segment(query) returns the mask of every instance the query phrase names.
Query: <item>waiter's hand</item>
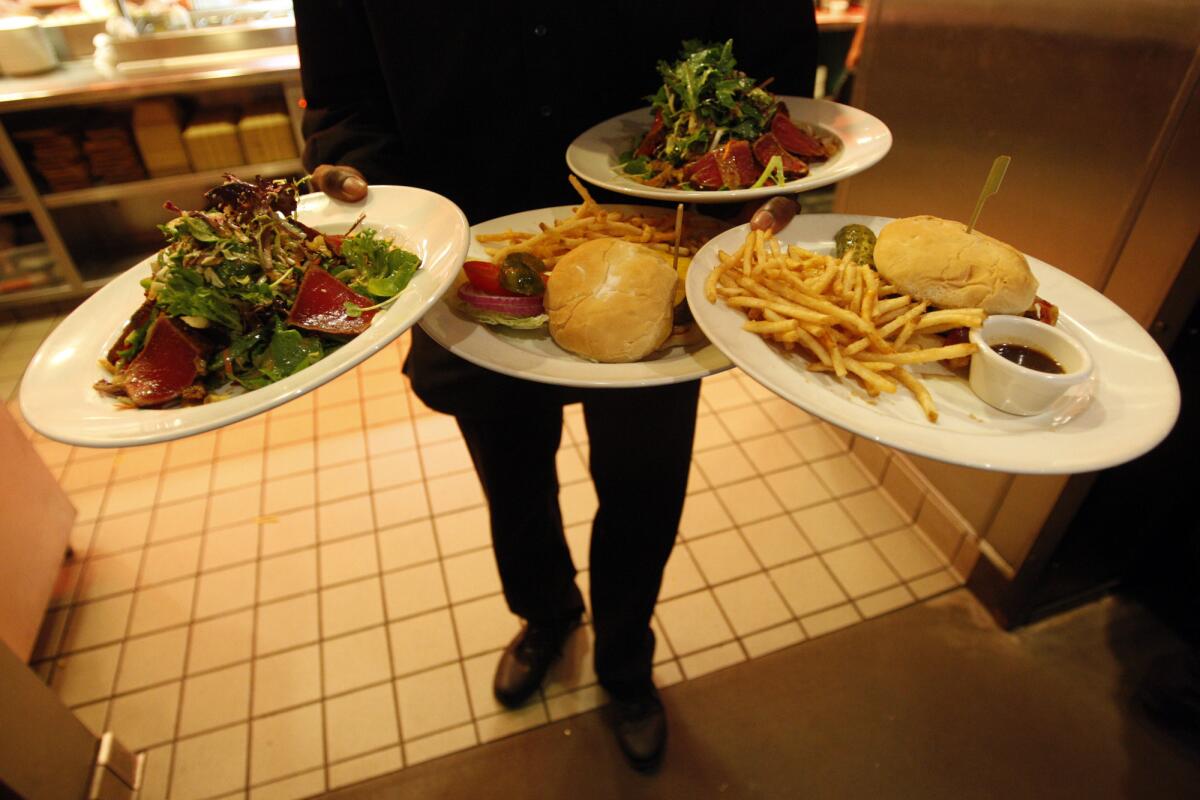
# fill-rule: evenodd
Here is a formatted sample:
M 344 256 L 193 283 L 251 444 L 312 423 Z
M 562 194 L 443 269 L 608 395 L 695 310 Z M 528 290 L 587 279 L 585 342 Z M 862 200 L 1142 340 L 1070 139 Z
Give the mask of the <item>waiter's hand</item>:
M 311 175 L 314 188 L 335 199 L 347 202 L 358 202 L 366 197 L 368 185 L 366 180 L 360 171 L 350 166 L 321 164 L 316 168 Z
M 790 222 L 799 211 L 799 204 L 795 199 L 785 196 L 777 196 L 770 199 L 754 210 L 750 217 L 750 225 L 752 230 L 761 230 L 771 233 L 777 233 Z

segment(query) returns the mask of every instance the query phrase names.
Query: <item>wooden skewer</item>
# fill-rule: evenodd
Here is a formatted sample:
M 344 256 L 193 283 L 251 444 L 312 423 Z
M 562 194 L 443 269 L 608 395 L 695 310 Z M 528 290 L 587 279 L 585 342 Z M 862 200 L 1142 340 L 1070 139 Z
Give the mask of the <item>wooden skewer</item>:
M 1011 157 L 1007 155 L 1001 155 L 995 159 L 978 199 L 966 231 L 970 233 L 974 228 L 985 203 L 988 198 L 998 192 L 1007 169 L 1011 161 Z
M 673 249 L 673 256 L 672 269 L 678 273 L 678 264 L 680 244 L 681 240 L 684 205 L 678 203 L 675 224 L 675 231 Z

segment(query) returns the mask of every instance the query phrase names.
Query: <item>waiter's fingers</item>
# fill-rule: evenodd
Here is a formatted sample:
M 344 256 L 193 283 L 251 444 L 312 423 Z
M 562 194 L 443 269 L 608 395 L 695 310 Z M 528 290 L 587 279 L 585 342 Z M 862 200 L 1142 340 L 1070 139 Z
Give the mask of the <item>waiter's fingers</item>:
M 751 229 L 773 233 L 777 233 L 790 222 L 799 211 L 799 205 L 794 199 L 784 196 L 776 196 L 765 203 L 754 212 L 750 222 Z
M 321 164 L 312 172 L 312 183 L 316 189 L 336 199 L 347 202 L 356 202 L 364 199 L 367 193 L 368 184 L 361 172 L 352 167 L 341 165 L 335 165 Z

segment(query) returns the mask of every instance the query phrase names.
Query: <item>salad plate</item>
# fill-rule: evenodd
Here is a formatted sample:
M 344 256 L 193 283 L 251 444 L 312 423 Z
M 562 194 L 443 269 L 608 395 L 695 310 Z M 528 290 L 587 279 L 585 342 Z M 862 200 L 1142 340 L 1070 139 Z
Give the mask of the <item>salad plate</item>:
M 441 345 L 471 363 L 513 377 L 544 383 L 583 388 L 626 388 L 669 384 L 698 379 L 730 368 L 730 361 L 715 347 L 706 341 L 661 351 L 642 361 L 630 363 L 597 363 L 565 351 L 554 342 L 546 328 L 523 331 L 480 324 L 455 310 L 450 293 L 421 319 L 420 327 Z M 553 224 L 555 219 L 571 216 L 575 208 L 563 206 L 518 213 L 481 223 L 471 228 L 471 241 L 467 258 L 488 259 L 486 251 L 475 237 L 484 234 L 536 230 L 539 224 Z
M 363 214 L 362 226 L 375 230 L 421 258 L 421 265 L 410 282 L 388 307 L 378 312 L 367 329 L 316 362 L 276 382 L 211 403 L 173 408 L 132 408 L 98 392 L 92 385 L 112 376 L 99 364 L 145 298 L 141 281 L 149 277 L 154 256 L 144 260 L 119 275 L 81 305 L 48 336 L 29 365 L 21 383 L 20 400 L 22 415 L 35 430 L 51 439 L 86 447 L 123 447 L 167 441 L 229 425 L 288 402 L 341 375 L 395 340 L 441 299 L 459 272 L 468 244 L 468 224 L 461 210 L 447 198 L 419 188 L 372 185 L 365 201 L 352 204 L 340 202 L 319 193 L 300 196 L 295 216 L 302 222 L 325 233 L 344 233 Z
M 842 147 L 826 162 L 812 164 L 808 175 L 778 185 L 772 182 L 760 187 L 728 190 L 692 190 L 647 186 L 627 176 L 621 169 L 619 156 L 637 143 L 650 127 L 654 115 L 649 107 L 625 113 L 598 124 L 578 136 L 566 150 L 566 160 L 570 169 L 582 179 L 598 187 L 634 197 L 672 202 L 711 203 L 730 203 L 764 199 L 775 195 L 799 193 L 831 184 L 866 170 L 881 160 L 892 147 L 892 134 L 883 122 L 864 111 L 831 101 L 789 96 L 779 96 L 786 104 L 792 119 L 812 126 L 839 139 Z
M 718 262 L 718 251 L 735 252 L 746 238 L 748 226 L 737 227 L 714 238 L 693 258 L 685 286 L 693 314 L 707 337 L 750 377 L 796 406 L 850 432 L 894 448 L 933 459 L 975 468 L 1025 474 L 1068 474 L 1098 470 L 1129 461 L 1152 449 L 1169 433 L 1179 413 L 1180 397 L 1176 376 L 1166 356 L 1142 327 L 1109 299 L 1077 279 L 1031 256 L 1026 257 L 1039 284 L 1038 295 L 1060 307 L 1058 326 L 1076 338 L 1089 352 L 1096 366 L 1089 394 L 1071 396 L 1042 414 L 1026 417 L 1009 415 L 986 404 L 972 392 L 964 375 L 927 373 L 920 376 L 939 410 L 938 422 L 930 423 L 912 394 L 904 391 L 871 398 L 855 382 L 841 381 L 829 374 L 807 371 L 808 361 L 800 355 L 784 353 L 755 334 L 742 330 L 746 315 L 720 301 L 709 303 L 704 294 L 704 281 Z M 878 233 L 890 218 L 868 216 L 821 214 L 798 216 L 778 234 L 779 241 L 822 253 L 833 253 L 835 232 L 846 224 L 861 223 Z

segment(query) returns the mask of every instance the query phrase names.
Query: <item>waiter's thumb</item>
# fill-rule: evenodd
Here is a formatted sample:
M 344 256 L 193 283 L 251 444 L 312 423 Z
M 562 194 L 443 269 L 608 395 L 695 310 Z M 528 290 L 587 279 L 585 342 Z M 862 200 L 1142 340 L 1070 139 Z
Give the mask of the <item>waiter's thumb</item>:
M 366 197 L 368 184 L 361 172 L 352 167 L 341 165 L 333 165 L 321 164 L 312 172 L 312 181 L 315 188 L 336 199 L 347 202 L 356 202 Z

